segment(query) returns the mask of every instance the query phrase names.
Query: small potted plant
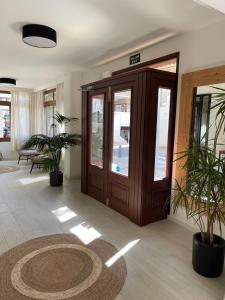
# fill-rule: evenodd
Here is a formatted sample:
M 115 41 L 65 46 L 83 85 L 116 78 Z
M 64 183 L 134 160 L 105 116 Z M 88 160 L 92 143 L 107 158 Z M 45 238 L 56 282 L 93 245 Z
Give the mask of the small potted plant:
M 173 212 L 176 213 L 179 208 L 184 208 L 188 219 L 192 218 L 198 226 L 199 230 L 193 237 L 193 243 L 192 262 L 194 270 L 200 274 L 207 277 L 217 277 L 223 272 L 225 247 L 225 242 L 222 236 L 222 228 L 225 224 L 225 158 L 218 156 L 217 146 L 220 144 L 218 140 L 220 135 L 225 132 L 225 94 L 218 93 L 213 96 L 215 102 L 210 109 L 217 109 L 215 124 L 216 130 L 214 139 L 208 140 L 208 144 L 197 144 L 193 138 L 189 148 L 181 154 L 176 160 L 180 160 L 185 176 L 176 182 L 172 194 L 172 198 Z M 219 232 L 219 235 L 215 234 L 216 230 Z
M 63 183 L 63 173 L 60 169 L 60 164 L 62 153 L 62 149 L 67 149 L 73 146 L 81 144 L 81 135 L 78 134 L 60 133 L 52 137 L 42 134 L 33 135 L 23 146 L 22 149 L 29 149 L 35 147 L 39 152 L 43 152 L 49 156 L 43 160 L 43 170 L 49 172 L 50 178 L 50 186 L 61 186 Z M 66 124 L 77 119 L 75 118 L 68 118 L 56 112 L 54 118 L 61 126 L 64 122 Z

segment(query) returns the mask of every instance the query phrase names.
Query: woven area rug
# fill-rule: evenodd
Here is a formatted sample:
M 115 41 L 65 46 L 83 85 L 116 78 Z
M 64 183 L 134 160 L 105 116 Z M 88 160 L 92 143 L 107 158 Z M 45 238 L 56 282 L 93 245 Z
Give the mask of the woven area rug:
M 124 284 L 126 276 L 126 265 L 124 259 L 118 256 L 117 259 L 112 259 L 109 263 L 105 263 L 117 253 L 116 248 L 104 240 L 97 239 L 85 246 L 78 238 L 70 234 L 58 234 L 56 235 L 46 236 L 34 239 L 24 243 L 8 251 L 0 256 L 0 300 L 23 300 L 32 299 L 55 300 L 67 299 L 74 300 L 109 300 L 113 299 L 117 296 Z
M 0 174 L 14 172 L 18 170 L 19 168 L 18 167 L 8 166 L 0 166 Z

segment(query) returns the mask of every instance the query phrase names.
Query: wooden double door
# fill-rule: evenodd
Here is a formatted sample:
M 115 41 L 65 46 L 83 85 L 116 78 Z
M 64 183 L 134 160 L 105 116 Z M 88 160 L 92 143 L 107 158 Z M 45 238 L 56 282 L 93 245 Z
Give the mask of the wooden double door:
M 165 203 L 171 183 L 171 169 L 175 112 L 176 74 L 148 69 L 143 70 L 109 78 L 83 86 L 83 131 L 82 158 L 82 191 L 123 214 L 139 225 L 143 225 L 166 217 Z

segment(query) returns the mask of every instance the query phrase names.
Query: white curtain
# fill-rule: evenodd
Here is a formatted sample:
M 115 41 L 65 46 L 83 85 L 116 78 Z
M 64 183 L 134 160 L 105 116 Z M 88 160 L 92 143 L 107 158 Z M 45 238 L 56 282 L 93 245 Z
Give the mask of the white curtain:
M 31 114 L 30 122 L 31 134 L 31 135 L 38 134 L 46 134 L 46 123 L 44 110 L 43 99 L 43 91 L 39 91 L 41 92 L 35 92 L 32 97 L 30 110 Z
M 65 111 L 64 104 L 64 84 L 62 83 L 58 84 L 57 83 L 56 90 L 56 105 L 55 112 L 57 112 L 63 115 L 64 115 L 64 109 Z M 61 133 L 64 132 L 65 129 L 64 126 L 58 126 L 57 124 L 57 133 Z
M 23 144 L 30 136 L 31 131 L 30 130 L 30 116 L 31 96 L 32 94 L 28 92 L 24 91 L 12 91 L 11 98 L 11 141 L 12 149 L 13 151 L 18 150 L 20 149 Z

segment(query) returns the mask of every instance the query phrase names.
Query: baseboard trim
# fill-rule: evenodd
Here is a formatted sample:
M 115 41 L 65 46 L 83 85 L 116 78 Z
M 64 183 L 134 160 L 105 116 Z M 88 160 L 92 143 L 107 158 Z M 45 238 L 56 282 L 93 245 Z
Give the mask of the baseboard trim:
M 180 219 L 173 215 L 169 215 L 168 217 L 168 221 L 169 220 L 180 225 L 193 232 L 195 232 L 199 231 L 198 228 L 188 222 L 188 221 Z

